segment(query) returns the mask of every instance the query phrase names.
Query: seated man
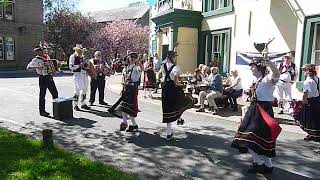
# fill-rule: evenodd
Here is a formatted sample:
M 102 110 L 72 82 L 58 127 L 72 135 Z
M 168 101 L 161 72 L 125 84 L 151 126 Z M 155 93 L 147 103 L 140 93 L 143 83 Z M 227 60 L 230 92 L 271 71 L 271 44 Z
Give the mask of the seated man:
M 218 74 L 219 69 L 217 68 L 219 67 L 212 67 L 210 68 L 211 74 L 205 79 L 205 83 L 209 86 L 209 91 L 201 91 L 199 95 L 199 100 L 201 107 L 195 112 L 205 112 L 204 105 L 205 98 L 206 98 L 210 107 L 210 109 L 213 113 L 214 115 L 217 114 L 218 110 L 218 108 L 214 100 L 215 98 L 220 97 L 222 96 L 223 86 L 222 82 L 222 78 L 220 74 Z
M 233 70 L 232 72 L 231 70 L 231 74 L 227 79 L 225 85 L 224 83 L 225 88 L 223 94 L 227 96 L 228 103 L 227 101 L 226 107 L 230 104 L 233 111 L 238 111 L 238 109 L 237 98 L 241 96 L 243 91 L 241 83 L 241 79 L 239 75 L 237 70 Z

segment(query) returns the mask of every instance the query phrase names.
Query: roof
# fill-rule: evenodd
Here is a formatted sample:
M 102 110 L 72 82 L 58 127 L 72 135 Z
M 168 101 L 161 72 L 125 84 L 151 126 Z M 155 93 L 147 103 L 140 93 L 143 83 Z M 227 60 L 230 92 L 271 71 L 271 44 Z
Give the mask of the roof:
M 150 7 L 150 5 L 141 5 L 137 6 L 134 6 L 122 8 L 107 10 L 98 11 L 90 13 L 91 16 L 98 22 L 108 22 L 118 20 L 127 20 L 138 19 L 142 17 L 149 11 Z

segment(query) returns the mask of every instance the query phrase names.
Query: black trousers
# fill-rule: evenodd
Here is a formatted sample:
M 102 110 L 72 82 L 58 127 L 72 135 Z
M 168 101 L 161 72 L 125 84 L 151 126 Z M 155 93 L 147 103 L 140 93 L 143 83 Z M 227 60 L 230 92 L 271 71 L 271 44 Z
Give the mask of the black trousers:
M 46 91 L 48 88 L 51 94 L 53 99 L 58 98 L 58 92 L 55 85 L 52 75 L 48 75 L 46 76 L 39 76 L 39 86 L 40 90 L 39 99 L 39 110 L 40 112 L 44 112 L 45 110 L 45 101 Z
M 225 91 L 224 94 L 225 95 L 227 96 L 227 99 L 230 104 L 231 104 L 231 108 L 236 109 L 238 105 L 237 103 L 237 99 L 239 96 L 240 98 L 243 92 L 242 88 L 241 90 L 237 90 L 231 89 L 229 91 Z
M 95 101 L 95 97 L 96 91 L 98 88 L 99 94 L 99 103 L 104 102 L 104 98 L 105 82 L 105 76 L 97 76 L 97 78 L 96 79 L 92 79 L 90 83 L 91 89 L 90 95 L 90 99 L 89 101 L 90 103 L 94 103 Z

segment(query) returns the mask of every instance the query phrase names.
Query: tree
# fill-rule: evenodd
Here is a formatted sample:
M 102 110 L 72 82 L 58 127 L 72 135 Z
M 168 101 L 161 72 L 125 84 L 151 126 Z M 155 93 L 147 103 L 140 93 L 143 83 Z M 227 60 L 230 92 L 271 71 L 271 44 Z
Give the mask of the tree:
M 78 0 L 43 0 L 44 10 L 44 15 L 45 19 L 47 18 L 48 14 L 49 14 L 55 11 L 59 11 L 67 9 L 71 11 L 74 11 L 72 10 L 76 9 L 76 4 L 80 1 Z
M 70 10 L 66 9 L 56 10 L 48 14 L 47 19 L 45 23 L 45 41 L 50 43 L 53 47 L 54 52 L 60 51 L 64 52 L 68 57 L 72 53 L 72 49 L 77 43 L 81 43 L 85 46 L 89 45 L 88 36 L 98 27 L 98 23 L 95 22 L 92 18 L 84 16 L 79 12 L 74 12 Z
M 149 34 L 149 27 L 143 27 L 135 22 L 128 20 L 122 20 L 120 21 L 115 21 L 108 24 L 94 33 L 91 34 L 91 40 L 92 46 L 96 49 L 104 52 L 104 54 L 114 55 L 117 54 L 126 55 L 128 51 L 135 51 L 141 53 L 146 53 L 148 48 Z

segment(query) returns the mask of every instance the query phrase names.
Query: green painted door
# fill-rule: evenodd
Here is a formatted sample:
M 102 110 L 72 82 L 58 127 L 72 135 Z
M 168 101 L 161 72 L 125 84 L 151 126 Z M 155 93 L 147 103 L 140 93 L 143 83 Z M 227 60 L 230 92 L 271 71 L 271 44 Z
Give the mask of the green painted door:
M 162 45 L 162 60 L 165 60 L 167 55 L 167 53 L 169 49 L 169 45 Z

